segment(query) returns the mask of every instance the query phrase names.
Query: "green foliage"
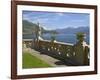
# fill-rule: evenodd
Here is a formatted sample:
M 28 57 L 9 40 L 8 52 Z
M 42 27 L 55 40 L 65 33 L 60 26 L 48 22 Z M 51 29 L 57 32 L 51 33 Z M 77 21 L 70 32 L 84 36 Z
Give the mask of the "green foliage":
M 23 34 L 31 34 L 37 30 L 39 28 L 37 27 L 41 27 L 41 32 L 44 33 L 51 33 L 53 32 L 58 33 L 54 30 L 45 30 L 42 26 L 38 26 L 40 25 L 37 23 L 37 24 L 30 22 L 26 20 L 23 20 Z
M 80 42 L 84 41 L 84 33 L 82 32 L 78 32 L 77 35 L 77 40 Z
M 25 52 L 27 53 L 23 53 L 23 61 L 22 59 L 23 64 L 23 68 L 37 68 L 48 67 L 52 67 L 50 65 L 41 60 L 34 56 L 29 53 Z
M 56 32 L 52 32 L 51 35 L 51 41 L 54 41 L 56 39 L 55 35 L 56 37 Z
M 53 36 L 51 36 L 51 41 L 54 41 L 55 39 L 55 37 Z
M 26 21 L 28 20 L 23 20 L 23 34 L 32 34 L 33 31 L 34 33 L 37 28 L 37 25 L 32 23 L 33 22 Z

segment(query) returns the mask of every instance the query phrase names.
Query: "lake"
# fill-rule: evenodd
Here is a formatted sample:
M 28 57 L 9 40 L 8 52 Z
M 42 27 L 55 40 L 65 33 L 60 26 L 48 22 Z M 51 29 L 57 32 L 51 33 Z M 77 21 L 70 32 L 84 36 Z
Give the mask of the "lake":
M 56 35 L 55 36 L 56 40 L 62 42 L 70 43 L 75 44 L 77 42 L 76 35 L 77 34 L 58 34 Z M 25 34 L 24 36 L 23 34 L 23 39 L 31 39 L 35 37 L 31 34 Z M 43 33 L 42 38 L 47 40 L 51 40 L 51 35 L 49 34 L 44 34 Z M 86 35 L 86 37 L 85 41 L 89 44 L 89 35 Z

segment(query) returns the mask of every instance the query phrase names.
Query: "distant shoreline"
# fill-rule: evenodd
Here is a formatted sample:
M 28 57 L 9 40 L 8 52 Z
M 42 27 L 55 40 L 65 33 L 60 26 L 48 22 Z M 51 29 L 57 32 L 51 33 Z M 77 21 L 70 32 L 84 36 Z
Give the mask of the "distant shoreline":
M 55 37 L 56 41 L 68 43 L 72 43 L 73 44 L 77 43 L 76 34 L 57 34 Z M 34 39 L 36 37 L 32 34 L 24 34 L 23 37 L 23 39 Z M 45 40 L 51 40 L 51 35 L 49 34 L 45 34 L 41 36 L 43 37 L 42 38 Z M 89 43 L 89 35 L 87 35 L 85 40 L 87 43 L 88 45 Z

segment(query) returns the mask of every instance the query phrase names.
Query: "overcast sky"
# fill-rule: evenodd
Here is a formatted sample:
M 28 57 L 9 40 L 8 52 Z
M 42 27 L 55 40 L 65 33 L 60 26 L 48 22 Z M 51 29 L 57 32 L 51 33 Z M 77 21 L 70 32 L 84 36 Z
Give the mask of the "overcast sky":
M 62 12 L 64 13 L 56 12 L 44 12 L 30 11 L 23 11 L 23 20 L 27 20 L 31 22 L 35 23 L 39 22 L 41 26 L 42 26 L 46 29 L 51 29 L 49 30 L 54 29 L 58 29 L 70 27 L 76 27 L 74 28 L 79 27 L 87 27 L 88 26 L 89 28 L 89 18 L 90 18 L 89 14 L 85 13 L 72 13 Z

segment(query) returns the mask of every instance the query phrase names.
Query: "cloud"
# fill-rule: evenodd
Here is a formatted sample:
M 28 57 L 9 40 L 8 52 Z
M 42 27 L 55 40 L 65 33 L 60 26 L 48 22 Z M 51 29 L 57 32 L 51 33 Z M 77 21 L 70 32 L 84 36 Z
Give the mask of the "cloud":
M 74 20 L 76 19 L 70 21 L 73 22 L 78 22 L 81 23 L 86 21 L 84 19 L 78 20 Z
M 55 13 L 59 16 L 63 16 L 65 14 L 63 13 Z
M 34 23 L 38 22 L 43 24 L 47 23 L 49 19 L 47 18 L 36 18 L 38 19 L 34 19 L 33 22 Z
M 74 13 L 76 14 L 72 13 L 74 14 L 70 13 L 58 12 L 53 13 L 55 12 L 43 12 L 29 11 L 25 11 L 23 14 L 23 19 L 30 21 L 34 23 L 35 23 L 39 22 L 40 24 L 41 25 L 48 29 L 60 28 L 67 27 L 71 27 L 69 26 L 74 27 L 81 26 L 84 25 L 82 26 L 86 25 L 89 25 L 89 15 L 83 14 L 78 14 Z

